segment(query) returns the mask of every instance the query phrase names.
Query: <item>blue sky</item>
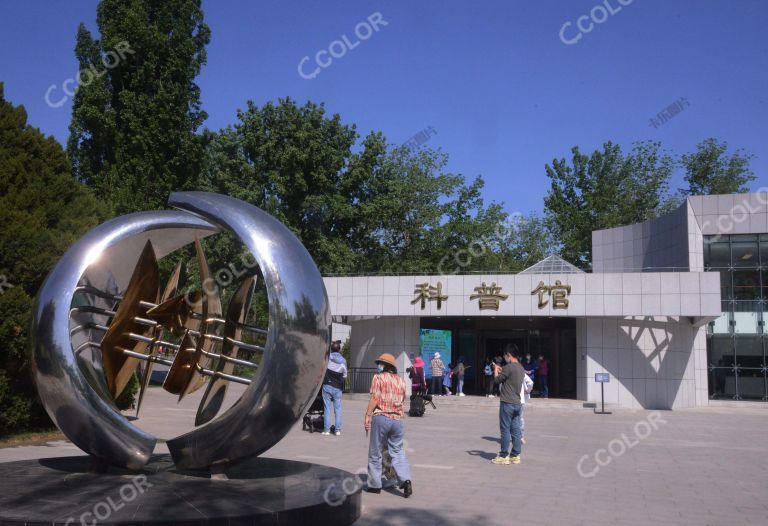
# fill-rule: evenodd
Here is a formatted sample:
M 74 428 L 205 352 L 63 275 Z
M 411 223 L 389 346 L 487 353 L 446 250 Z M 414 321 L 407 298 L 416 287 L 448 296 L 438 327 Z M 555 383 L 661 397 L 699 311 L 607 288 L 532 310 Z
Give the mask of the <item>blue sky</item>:
M 704 138 L 713 136 L 757 155 L 751 166 L 758 177 L 751 188 L 768 185 L 768 2 L 761 0 L 547 0 L 474 2 L 451 0 L 331 1 L 304 0 L 202 1 L 212 35 L 207 64 L 198 79 L 211 130 L 235 122 L 235 113 L 249 98 L 258 104 L 286 96 L 323 103 L 349 123 L 356 123 L 361 134 L 380 129 L 392 143 L 401 143 L 429 125 L 438 133 L 426 144 L 450 154 L 449 170 L 471 178 L 481 174 L 486 180 L 485 199 L 503 201 L 508 211 L 541 211 L 548 186 L 544 166 L 556 157 L 569 156 L 572 145 L 591 152 L 610 139 L 628 148 L 636 140 L 657 140 L 675 154 L 690 151 Z M 6 98 L 27 108 L 30 122 L 65 144 L 72 102 L 53 109 L 46 104 L 45 93 L 54 84 L 60 100 L 62 83 L 78 71 L 73 52 L 77 24 L 82 21 L 95 32 L 96 1 L 76 0 L 66 2 L 29 0 L 3 3 L 0 24 L 0 80 L 4 81 Z M 305 74 L 317 69 L 314 56 L 345 35 L 353 47 L 309 80 L 299 76 L 298 65 L 306 55 Z M 683 96 L 690 105 L 656 129 L 649 119 Z M 558 35 L 566 22 L 565 40 L 578 38 L 577 19 L 591 12 L 598 21 L 576 44 L 566 45 Z M 385 22 L 365 41 L 355 36 L 355 27 L 377 11 Z

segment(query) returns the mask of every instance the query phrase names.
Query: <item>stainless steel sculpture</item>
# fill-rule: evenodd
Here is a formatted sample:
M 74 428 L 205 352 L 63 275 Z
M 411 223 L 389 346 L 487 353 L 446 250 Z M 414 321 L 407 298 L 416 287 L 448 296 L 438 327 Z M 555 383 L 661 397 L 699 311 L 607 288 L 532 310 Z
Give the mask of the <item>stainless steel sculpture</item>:
M 33 317 L 32 344 L 34 378 L 46 410 L 62 432 L 82 450 L 107 463 L 137 470 L 148 461 L 157 440 L 130 423 L 112 402 L 140 362 L 145 362 L 140 405 L 153 362 L 172 366 L 165 389 L 183 396 L 210 379 L 198 411 L 195 430 L 167 442 L 176 465 L 183 468 L 205 468 L 260 454 L 277 443 L 303 414 L 319 388 L 326 367 L 330 330 L 330 313 L 322 277 L 307 251 L 285 226 L 256 207 L 227 196 L 200 192 L 172 193 L 168 203 L 179 210 L 148 212 L 120 216 L 95 228 L 73 245 L 49 274 L 39 292 Z M 209 290 L 186 296 L 175 296 L 180 271 L 177 267 L 161 295 L 155 261 L 192 242 L 196 245 L 202 279 L 210 276 L 199 239 L 220 231 L 230 231 L 246 246 L 261 270 L 269 302 L 269 326 L 263 329 L 245 325 L 256 276 L 247 276 L 236 289 L 225 315 L 216 295 Z M 218 417 L 229 381 L 249 384 L 239 401 Z M 234 365 L 258 368 L 252 380 L 234 376 Z M 159 357 L 157 349 L 160 344 L 178 349 L 174 361 Z M 243 331 L 261 335 L 265 340 L 262 346 L 241 341 Z M 261 354 L 259 364 L 238 357 L 239 351 Z M 165 340 L 165 333 L 179 339 L 178 345 Z

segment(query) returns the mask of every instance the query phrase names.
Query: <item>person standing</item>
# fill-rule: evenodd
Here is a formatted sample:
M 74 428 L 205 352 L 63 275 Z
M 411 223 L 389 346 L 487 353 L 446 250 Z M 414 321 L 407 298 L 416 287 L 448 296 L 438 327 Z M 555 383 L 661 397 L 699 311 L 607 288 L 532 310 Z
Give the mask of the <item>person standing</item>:
M 485 364 L 484 369 L 485 391 L 486 397 L 490 398 L 494 397 L 493 390 L 494 386 L 493 375 L 493 361 L 487 356 Z
M 444 372 L 442 384 L 444 391 L 443 395 L 449 396 L 453 394 L 451 391 L 452 383 L 453 370 L 454 366 L 450 362 Z
M 456 366 L 453 371 L 454 375 L 457 379 L 457 383 L 456 394 L 461 397 L 466 396 L 463 392 L 465 369 L 466 369 L 463 356 L 461 356 Z
M 412 385 L 412 394 L 414 395 L 426 393 L 426 385 L 424 367 L 424 363 L 421 357 L 416 357 L 413 362 L 413 366 L 407 369 Z
M 331 422 L 331 408 L 333 408 L 335 419 L 334 435 L 340 436 L 342 427 L 342 394 L 347 373 L 347 366 L 346 361 L 340 353 L 341 347 L 341 341 L 334 341 L 331 345 L 331 351 L 327 368 L 322 388 L 322 394 L 324 406 L 324 427 L 322 435 L 330 436 Z
M 513 348 L 508 348 L 503 355 L 506 363 L 503 368 L 496 365 L 494 369 L 494 382 L 500 386 L 500 406 L 499 415 L 501 438 L 501 449 L 497 457 L 492 460 L 493 464 L 506 465 L 520 463 L 521 447 L 521 439 L 520 418 L 522 414 L 522 408 L 520 394 L 526 372 L 521 366 L 514 355 Z M 510 438 L 512 448 L 510 453 Z
M 538 363 L 532 359 L 531 353 L 527 353 L 521 364 L 529 378 L 535 382 L 536 372 L 538 368 Z
M 383 353 L 376 361 L 378 373 L 373 378 L 370 392 L 371 396 L 365 415 L 364 426 L 366 433 L 370 432 L 370 439 L 368 457 L 368 483 L 367 492 L 377 494 L 381 492 L 382 462 L 382 448 L 386 445 L 392 461 L 392 466 L 405 498 L 411 497 L 412 489 L 410 467 L 404 449 L 403 407 L 406 391 L 405 381 L 398 375 L 394 357 L 388 353 Z
M 548 398 L 548 362 L 541 353 L 538 358 L 538 368 L 539 388 L 542 398 Z
M 435 352 L 430 362 L 430 366 L 432 374 L 431 385 L 431 390 L 432 394 L 439 395 L 442 393 L 442 387 L 443 374 L 445 367 L 441 359 L 440 352 Z
M 534 384 L 527 374 L 523 376 L 523 383 L 520 394 L 521 401 L 520 422 L 520 428 L 521 444 L 526 445 L 525 436 L 525 421 L 524 414 L 525 404 L 530 401 L 530 394 L 533 388 Z

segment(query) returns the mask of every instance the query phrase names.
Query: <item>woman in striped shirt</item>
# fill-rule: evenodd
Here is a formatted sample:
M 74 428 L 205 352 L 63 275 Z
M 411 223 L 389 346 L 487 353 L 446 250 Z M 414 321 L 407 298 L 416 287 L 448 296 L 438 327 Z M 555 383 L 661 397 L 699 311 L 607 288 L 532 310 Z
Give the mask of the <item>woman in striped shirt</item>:
M 382 449 L 386 444 L 392 460 L 392 464 L 405 497 L 408 498 L 412 493 L 410 468 L 403 446 L 404 429 L 402 424 L 403 412 L 403 405 L 406 395 L 405 381 L 398 375 L 394 357 L 388 353 L 384 353 L 376 361 L 378 372 L 373 379 L 370 392 L 371 396 L 365 415 L 364 425 L 367 434 L 370 430 L 370 439 L 368 459 L 368 486 L 365 490 L 371 493 L 381 493 Z

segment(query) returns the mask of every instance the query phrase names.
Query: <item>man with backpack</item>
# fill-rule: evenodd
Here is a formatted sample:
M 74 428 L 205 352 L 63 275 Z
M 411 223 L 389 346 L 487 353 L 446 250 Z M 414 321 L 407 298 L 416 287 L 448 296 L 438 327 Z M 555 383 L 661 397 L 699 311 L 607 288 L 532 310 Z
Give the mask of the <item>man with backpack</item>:
M 327 436 L 331 434 L 331 409 L 332 407 L 335 415 L 335 426 L 334 433 L 337 437 L 341 435 L 342 417 L 342 409 L 341 404 L 342 394 L 347 373 L 347 366 L 346 361 L 340 353 L 341 347 L 341 341 L 334 341 L 331 345 L 331 351 L 325 377 L 323 383 L 322 390 L 322 394 L 324 405 L 324 428 L 322 434 Z

